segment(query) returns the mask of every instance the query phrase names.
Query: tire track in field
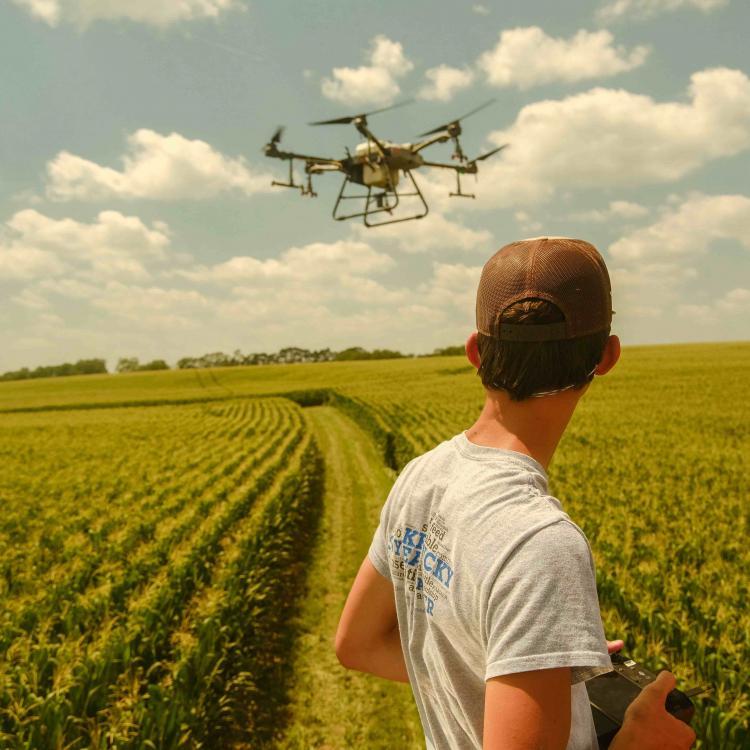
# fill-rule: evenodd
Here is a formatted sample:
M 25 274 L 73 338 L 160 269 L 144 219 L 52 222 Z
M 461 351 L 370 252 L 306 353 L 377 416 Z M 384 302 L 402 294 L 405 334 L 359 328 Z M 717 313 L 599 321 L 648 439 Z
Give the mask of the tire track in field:
M 384 466 L 372 440 L 349 418 L 333 407 L 321 406 L 306 409 L 325 460 L 325 485 L 321 526 L 313 561 L 308 572 L 308 592 L 294 627 L 300 633 L 293 655 L 294 667 L 286 729 L 272 746 L 278 750 L 346 750 L 350 748 L 389 749 L 400 746 L 423 746 L 424 738 L 410 686 L 345 669 L 339 664 L 334 651 L 334 638 L 339 617 L 352 582 L 369 546 L 379 519 L 379 513 L 393 482 L 393 477 Z

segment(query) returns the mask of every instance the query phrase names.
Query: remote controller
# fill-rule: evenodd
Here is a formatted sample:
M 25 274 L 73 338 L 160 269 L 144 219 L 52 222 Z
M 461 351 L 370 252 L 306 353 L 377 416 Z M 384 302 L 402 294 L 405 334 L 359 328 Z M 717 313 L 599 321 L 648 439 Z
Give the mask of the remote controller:
M 657 679 L 655 674 L 634 660 L 619 653 L 610 654 L 613 670 L 585 682 L 587 689 L 600 749 L 608 747 L 614 736 L 622 725 L 626 709 L 644 687 Z M 688 694 L 674 688 L 667 697 L 665 704 L 666 710 L 677 718 L 689 724 L 694 714 L 694 706 Z M 703 691 L 691 690 L 690 696 Z

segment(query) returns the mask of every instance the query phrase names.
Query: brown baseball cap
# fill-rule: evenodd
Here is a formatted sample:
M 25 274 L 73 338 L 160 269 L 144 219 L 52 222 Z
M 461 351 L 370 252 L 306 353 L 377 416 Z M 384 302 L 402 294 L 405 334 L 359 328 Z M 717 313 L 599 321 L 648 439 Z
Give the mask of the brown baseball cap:
M 476 311 L 477 330 L 482 334 L 504 340 L 527 341 L 545 341 L 575 338 L 608 329 L 613 316 L 610 279 L 603 258 L 593 245 L 583 240 L 559 237 L 539 237 L 513 242 L 503 247 L 489 259 L 483 268 L 477 292 Z M 548 324 L 516 324 L 502 323 L 500 319 L 506 308 L 514 303 L 531 298 L 543 299 L 555 304 L 563 312 L 564 322 Z

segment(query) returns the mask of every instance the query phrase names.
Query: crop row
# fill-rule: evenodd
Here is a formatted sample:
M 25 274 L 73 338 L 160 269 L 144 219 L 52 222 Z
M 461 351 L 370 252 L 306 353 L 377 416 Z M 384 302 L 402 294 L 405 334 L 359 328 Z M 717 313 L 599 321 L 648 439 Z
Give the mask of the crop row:
M 58 598 L 62 610 L 36 622 L 27 636 L 13 639 L 5 654 L 0 685 L 0 719 L 4 738 L 13 738 L 14 747 L 88 747 L 99 734 L 102 719 L 133 674 L 147 672 L 168 659 L 173 647 L 171 634 L 181 621 L 186 607 L 214 575 L 221 552 L 260 498 L 267 496 L 276 479 L 285 475 L 294 456 L 299 455 L 305 430 L 300 411 L 289 402 L 274 402 L 276 418 L 258 423 L 257 439 L 251 443 L 225 442 L 225 451 L 238 453 L 229 469 L 213 473 L 197 496 L 186 495 L 176 524 L 157 524 L 153 534 L 145 536 L 142 554 L 120 554 L 116 568 L 110 568 L 107 583 L 94 589 L 95 594 Z M 158 536 L 163 525 L 169 532 Z
M 47 585 L 55 575 L 53 568 L 66 570 L 80 560 L 82 548 L 109 544 L 108 535 L 113 529 L 125 534 L 131 524 L 122 524 L 121 514 L 130 514 L 135 506 L 144 511 L 149 503 L 161 505 L 166 495 L 185 487 L 185 477 L 194 472 L 206 473 L 207 462 L 214 455 L 224 456 L 226 440 L 232 440 L 242 428 L 252 433 L 251 423 L 262 420 L 263 402 L 251 402 L 238 426 L 223 417 L 206 420 L 195 408 L 184 415 L 173 409 L 163 410 L 138 424 L 141 435 L 148 434 L 152 440 L 139 439 L 134 446 L 122 439 L 116 422 L 91 434 L 91 426 L 74 418 L 71 423 L 52 425 L 45 432 L 48 442 L 31 455 L 19 449 L 4 478 L 6 506 L 0 529 L 4 594 L 18 600 L 30 583 L 37 590 L 41 580 Z M 37 441 L 38 431 L 33 425 L 12 425 L 3 425 L 15 448 Z M 162 433 L 154 434 L 153 417 L 162 417 Z M 75 460 L 59 459 L 74 454 Z M 104 502 L 109 512 L 100 513 Z M 153 439 L 160 449 L 154 452 Z M 39 472 L 40 463 L 47 468 Z
M 231 475 L 245 464 L 251 466 L 262 457 L 254 453 L 256 446 L 265 440 L 260 432 L 256 441 L 239 440 L 239 445 L 230 449 L 225 441 L 217 441 L 216 451 L 205 464 L 168 480 L 165 488 L 144 495 L 140 493 L 126 493 L 126 499 L 120 502 L 106 502 L 108 513 L 102 514 L 100 501 L 93 497 L 89 499 L 89 505 L 118 529 L 119 539 L 100 538 L 95 545 L 89 540 L 79 546 L 71 561 L 56 567 L 63 573 L 58 577 L 38 578 L 45 586 L 39 587 L 28 596 L 18 596 L 5 608 L 0 639 L 0 654 L 15 637 L 35 630 L 47 617 L 54 617 L 47 625 L 47 631 L 70 630 L 77 620 L 76 610 L 90 608 L 95 604 L 82 599 L 85 591 L 92 590 L 94 601 L 101 600 L 104 593 L 108 608 L 122 598 L 150 570 L 149 560 L 163 563 L 170 548 L 190 526 L 181 525 L 183 516 L 196 523 L 209 509 L 215 496 L 217 477 L 231 483 Z M 277 413 L 266 426 L 274 427 L 282 417 Z M 252 434 L 253 428 L 246 428 L 246 432 Z M 210 488 L 212 494 L 203 497 Z

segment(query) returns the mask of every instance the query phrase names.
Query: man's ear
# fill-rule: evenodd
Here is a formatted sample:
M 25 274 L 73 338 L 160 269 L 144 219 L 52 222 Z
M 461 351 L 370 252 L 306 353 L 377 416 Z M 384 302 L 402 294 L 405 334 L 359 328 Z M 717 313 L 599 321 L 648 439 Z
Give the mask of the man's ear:
M 621 352 L 620 338 L 616 335 L 610 335 L 606 343 L 599 363 L 595 371 L 596 375 L 603 375 L 610 371 L 615 365 L 619 359 Z
M 465 348 L 467 356 L 472 365 L 477 369 L 479 369 L 481 363 L 478 349 L 477 338 L 478 333 L 474 330 L 468 337 L 465 344 Z

